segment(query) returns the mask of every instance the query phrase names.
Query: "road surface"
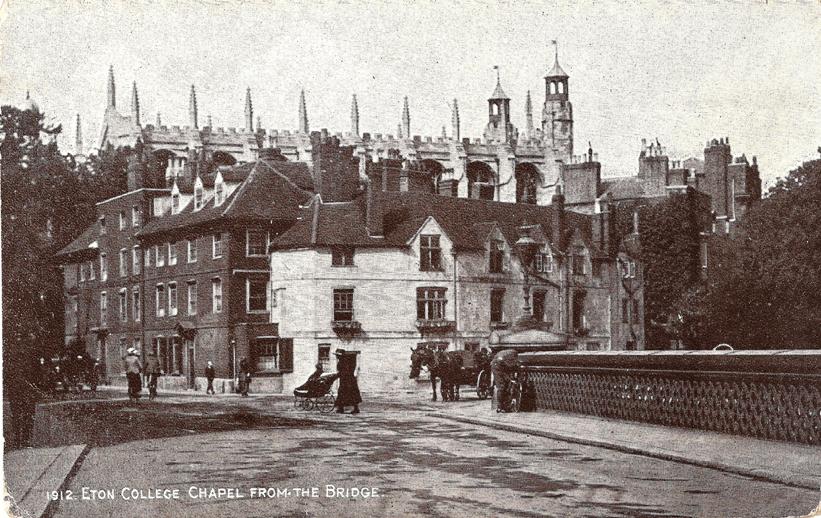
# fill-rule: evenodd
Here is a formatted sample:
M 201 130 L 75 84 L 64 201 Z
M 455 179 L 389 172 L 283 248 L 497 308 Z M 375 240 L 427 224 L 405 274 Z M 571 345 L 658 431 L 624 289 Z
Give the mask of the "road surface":
M 117 400 L 75 411 L 71 405 L 55 405 L 51 412 L 71 412 L 72 431 L 49 441 L 78 441 L 70 434 L 83 434 L 92 448 L 67 487 L 73 500 L 59 500 L 54 517 L 156 517 L 390 516 L 784 516 L 804 514 L 818 504 L 818 493 L 704 468 L 428 417 L 425 406 L 394 402 L 364 405 L 359 416 L 296 411 L 283 399 L 165 397 L 161 401 L 133 406 Z M 86 496 L 94 495 L 103 499 L 82 500 L 84 488 Z

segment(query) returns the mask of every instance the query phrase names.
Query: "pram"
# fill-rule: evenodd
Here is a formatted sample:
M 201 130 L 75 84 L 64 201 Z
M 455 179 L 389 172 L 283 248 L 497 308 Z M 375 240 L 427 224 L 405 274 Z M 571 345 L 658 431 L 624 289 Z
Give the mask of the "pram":
M 335 403 L 335 395 L 333 391 L 333 385 L 340 375 L 335 372 L 323 374 L 318 378 L 308 381 L 304 384 L 294 389 L 294 407 L 303 410 L 310 410 L 317 409 L 323 413 L 329 413 L 334 409 Z

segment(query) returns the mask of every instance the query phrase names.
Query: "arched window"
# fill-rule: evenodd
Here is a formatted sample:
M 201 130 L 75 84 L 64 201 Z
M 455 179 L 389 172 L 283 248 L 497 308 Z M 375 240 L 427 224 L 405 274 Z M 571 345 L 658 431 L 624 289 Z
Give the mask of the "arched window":
M 499 115 L 499 106 L 497 103 L 493 103 L 492 106 L 492 114 L 495 115 Z
M 516 188 L 516 203 L 537 204 L 537 187 L 539 182 L 540 174 L 536 166 L 530 163 L 521 163 L 516 166 L 515 172 Z
M 559 94 L 563 94 L 564 92 L 564 84 L 563 82 L 559 82 L 557 85 L 557 91 Z
M 438 161 L 430 159 L 421 160 L 421 168 L 424 173 L 422 180 L 425 184 L 419 187 L 421 191 L 439 194 L 439 184 L 445 167 Z
M 550 94 L 552 95 L 556 93 L 556 83 L 552 81 L 551 80 L 549 91 L 550 89 Z
M 495 174 L 489 165 L 483 162 L 476 161 L 469 164 L 467 169 L 468 185 L 468 196 L 471 198 L 489 200 L 495 200 Z

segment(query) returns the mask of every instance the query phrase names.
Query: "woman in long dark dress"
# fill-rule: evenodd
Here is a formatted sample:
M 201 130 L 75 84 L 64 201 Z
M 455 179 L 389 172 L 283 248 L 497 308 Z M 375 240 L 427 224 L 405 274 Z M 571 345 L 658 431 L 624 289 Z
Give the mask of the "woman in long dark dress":
M 337 357 L 337 370 L 339 374 L 339 388 L 336 400 L 337 413 L 344 413 L 346 406 L 353 406 L 352 414 L 356 414 L 360 413 L 359 404 L 362 400 L 356 376 L 356 356 L 359 352 L 347 352 L 342 349 L 338 349 L 334 352 Z

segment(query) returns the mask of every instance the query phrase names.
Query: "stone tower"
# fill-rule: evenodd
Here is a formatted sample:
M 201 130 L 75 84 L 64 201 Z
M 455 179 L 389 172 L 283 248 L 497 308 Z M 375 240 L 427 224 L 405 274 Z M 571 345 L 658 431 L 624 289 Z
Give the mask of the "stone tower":
M 83 141 L 81 125 L 81 120 L 79 112 L 76 116 L 75 141 L 75 156 L 83 155 Z
M 115 83 L 114 78 L 113 65 L 110 65 L 108 78 L 107 89 L 107 108 L 116 108 L 116 104 Z
M 299 132 L 304 134 L 308 134 L 309 128 L 304 89 L 300 91 L 299 105 L 298 122 Z
M 253 126 L 253 108 L 252 104 L 250 87 L 246 88 L 245 110 L 244 108 L 245 120 L 245 128 L 246 132 L 251 133 L 254 131 Z
M 456 141 L 460 141 L 460 120 L 458 104 L 457 99 L 454 98 L 452 108 L 452 138 Z
M 553 67 L 545 77 L 546 92 L 543 113 L 542 128 L 548 151 L 553 150 L 555 159 L 559 159 L 567 163 L 573 154 L 573 120 L 572 105 L 569 99 L 569 77 L 558 63 L 558 51 L 556 46 Z
M 532 102 L 531 97 L 530 90 L 528 90 L 526 96 L 525 107 L 526 125 L 525 132 L 526 132 L 525 136 L 529 139 L 534 137 L 533 115 Z
M 195 87 L 192 83 L 190 91 L 189 104 L 189 123 L 192 128 L 198 128 L 197 113 L 197 103 L 196 96 Z
M 510 121 L 510 99 L 503 90 L 500 84 L 500 79 L 498 71 L 498 67 L 494 67 L 497 72 L 497 81 L 496 86 L 491 96 L 488 100 L 489 120 L 484 133 L 484 137 L 488 140 L 500 142 L 509 142 L 515 139 L 515 130 Z
M 132 85 L 131 110 L 131 114 L 133 122 L 136 126 L 140 126 L 140 107 L 136 81 L 134 81 Z
M 408 97 L 405 95 L 402 116 L 402 126 L 401 124 L 402 131 L 399 137 L 409 138 L 411 137 L 410 122 L 409 106 L 408 101 Z
M 356 94 L 353 94 L 352 98 L 351 113 L 351 134 L 354 136 L 359 136 L 359 112 Z

